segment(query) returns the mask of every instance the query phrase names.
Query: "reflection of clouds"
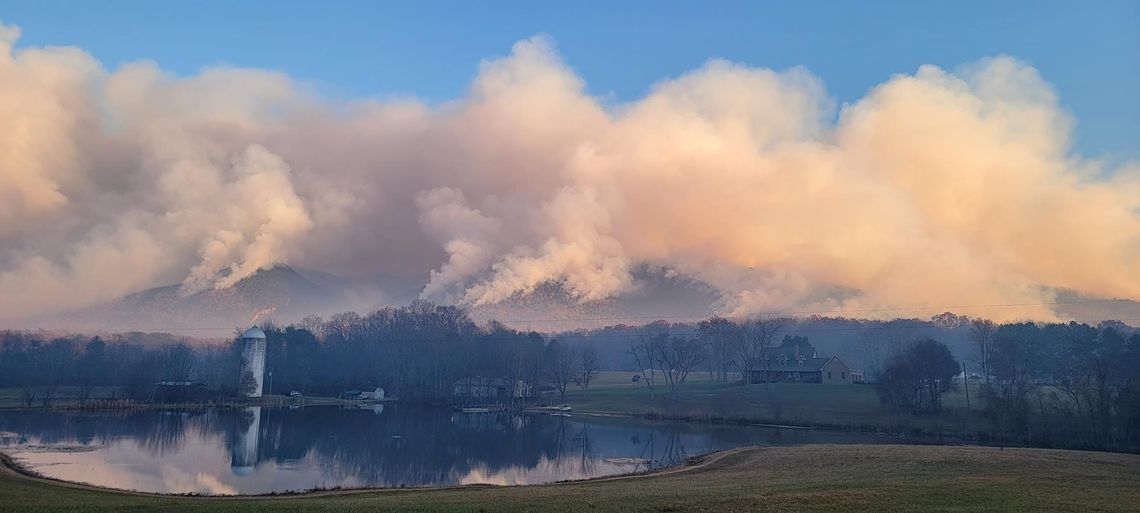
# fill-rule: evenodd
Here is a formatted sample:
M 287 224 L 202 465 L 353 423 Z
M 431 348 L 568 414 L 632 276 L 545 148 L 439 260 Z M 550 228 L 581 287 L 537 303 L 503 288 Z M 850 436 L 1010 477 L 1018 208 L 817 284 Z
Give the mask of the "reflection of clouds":
M 218 495 L 233 495 L 238 494 L 237 489 L 232 486 L 227 485 L 223 483 L 216 477 L 212 475 L 203 473 L 198 473 L 196 476 L 198 485 L 208 488 L 211 494 Z
M 26 452 L 10 451 L 11 455 L 28 468 L 53 478 L 111 488 L 179 494 L 189 493 L 223 495 L 242 493 L 253 494 L 336 486 L 353 487 L 364 486 L 360 481 L 348 475 L 332 482 L 319 465 L 293 467 L 285 471 L 257 473 L 245 477 L 233 476 L 230 470 L 230 456 L 223 437 L 199 432 L 195 430 L 188 430 L 180 450 L 169 452 L 157 459 L 147 450 L 130 439 L 119 439 L 95 450 L 82 452 Z
M 670 438 L 648 434 L 635 436 L 643 442 L 631 451 L 629 427 L 587 425 L 583 423 L 560 423 L 566 427 L 553 436 L 566 442 L 552 453 L 539 456 L 530 462 L 502 465 L 475 458 L 449 463 L 437 474 L 426 461 L 413 462 L 406 475 L 362 477 L 359 468 L 311 449 L 300 459 L 259 466 L 246 476 L 233 472 L 234 458 L 256 462 L 256 435 L 264 425 L 263 415 L 242 415 L 235 427 L 241 429 L 228 439 L 219 432 L 193 425 L 187 427 L 177 450 L 169 450 L 159 456 L 135 439 L 122 437 L 102 446 L 89 446 L 85 452 L 58 452 L 68 444 L 51 445 L 57 451 L 43 452 L 33 449 L 42 445 L 26 446 L 14 455 L 40 473 L 56 478 L 107 487 L 183 494 L 188 493 L 220 495 L 338 487 L 469 484 L 522 485 L 591 478 L 646 470 L 644 465 L 622 465 L 611 458 L 640 455 L 642 448 L 652 448 L 655 442 Z M 409 476 L 436 476 L 429 482 L 408 482 Z M 658 443 L 656 447 L 657 458 L 661 458 L 662 448 L 672 444 Z M 651 456 L 655 451 L 649 450 L 644 455 Z
M 17 413 L 0 413 L 0 429 L 21 433 L 22 445 L 5 448 L 35 470 L 51 477 L 114 488 L 173 493 L 224 494 L 251 494 L 320 488 L 375 486 L 424 486 L 481 483 L 507 485 L 543 483 L 643 471 L 681 462 L 686 455 L 772 440 L 786 443 L 808 435 L 793 432 L 791 437 L 766 430 L 633 421 L 594 422 L 570 418 L 542 416 L 453 415 L 447 410 L 394 407 L 377 412 L 357 409 L 322 408 L 298 410 L 254 409 L 213 410 L 177 423 L 178 416 L 161 417 L 148 413 L 124 418 L 108 415 L 77 416 L 68 414 L 33 415 Z M 155 452 L 153 444 L 145 443 L 156 429 L 180 429 L 181 435 L 157 438 L 180 441 Z M 78 433 L 85 423 L 97 442 L 77 447 Z M 829 441 L 825 433 L 811 433 L 812 441 Z M 234 463 L 249 467 L 248 474 L 234 472 Z M 850 441 L 853 435 L 833 435 Z M 83 448 L 86 452 L 59 452 Z
M 592 458 L 589 466 L 583 466 L 581 457 L 576 455 L 568 455 L 560 458 L 541 458 L 534 467 L 518 466 L 511 466 L 493 470 L 483 464 L 477 465 L 464 473 L 456 475 L 456 482 L 463 485 L 472 484 L 488 484 L 504 486 L 547 483 L 566 480 L 577 480 L 626 473 L 632 471 L 632 466 L 615 464 Z
M 217 495 L 233 495 L 239 493 L 235 487 L 224 483 L 217 477 L 207 472 L 198 472 L 186 471 L 180 468 L 164 468 L 161 473 L 163 485 L 173 493 L 187 493 Z

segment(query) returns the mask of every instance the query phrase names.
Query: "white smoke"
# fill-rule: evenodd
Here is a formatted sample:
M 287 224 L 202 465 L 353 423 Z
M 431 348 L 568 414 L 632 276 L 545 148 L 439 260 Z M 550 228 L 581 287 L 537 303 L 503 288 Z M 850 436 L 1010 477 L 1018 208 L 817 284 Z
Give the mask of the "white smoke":
M 78 48 L 13 48 L 19 29 L 0 24 L 0 317 L 14 318 L 92 304 L 158 284 L 181 282 L 186 291 L 226 286 L 278 261 L 350 276 L 413 276 L 427 283 L 422 295 L 441 301 L 488 305 L 554 281 L 583 302 L 619 296 L 637 286 L 633 270 L 645 263 L 704 281 L 720 291 L 725 312 L 826 309 L 859 314 L 893 306 L 1025 304 L 982 313 L 998 318 L 1055 318 L 1050 302 L 1059 288 L 1092 296 L 1140 299 L 1140 166 L 1133 162 L 1111 170 L 1068 149 L 1074 121 L 1060 108 L 1056 94 L 1032 67 L 1007 56 L 985 59 L 953 72 L 930 66 L 890 78 L 858 101 L 838 108 L 821 81 L 805 69 L 774 71 L 715 60 L 692 72 L 657 83 L 644 98 L 613 106 L 586 93 L 584 84 L 541 37 L 516 43 L 509 56 L 482 63 L 467 95 L 435 108 L 410 100 L 334 102 L 315 97 L 285 75 L 260 70 L 215 68 L 187 77 L 168 76 L 155 63 L 132 63 L 111 71 Z

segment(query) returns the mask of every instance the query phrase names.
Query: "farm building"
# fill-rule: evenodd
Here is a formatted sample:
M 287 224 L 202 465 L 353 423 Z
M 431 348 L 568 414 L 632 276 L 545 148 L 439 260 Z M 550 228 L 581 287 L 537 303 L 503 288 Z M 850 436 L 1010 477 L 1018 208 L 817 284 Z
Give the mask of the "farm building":
M 453 397 L 460 399 L 516 399 L 533 397 L 533 391 L 531 386 L 521 380 L 516 380 L 512 386 L 510 380 L 503 378 L 465 378 L 456 382 L 453 387 Z
M 825 358 L 811 358 L 797 357 L 791 358 L 758 359 L 753 361 L 749 383 L 758 383 L 791 382 L 808 383 L 839 384 L 852 384 L 856 382 L 855 375 L 862 376 L 862 371 L 854 372 L 837 357 Z
M 247 377 L 252 380 L 243 391 L 246 396 L 252 398 L 262 397 L 263 393 L 266 362 L 267 341 L 265 333 L 257 327 L 251 327 L 241 334 L 242 348 L 239 381 L 239 387 L 243 386 Z

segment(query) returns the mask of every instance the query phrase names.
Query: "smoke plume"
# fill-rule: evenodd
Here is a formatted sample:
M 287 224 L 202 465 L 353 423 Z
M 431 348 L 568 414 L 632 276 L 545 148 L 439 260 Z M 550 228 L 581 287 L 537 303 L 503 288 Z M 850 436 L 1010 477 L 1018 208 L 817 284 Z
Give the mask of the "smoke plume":
M 149 61 L 108 69 L 80 48 L 13 48 L 20 30 L 0 24 L 0 318 L 17 318 L 90 305 L 152 286 L 180 282 L 186 292 L 226 287 L 268 265 L 284 262 L 353 277 L 421 277 L 426 299 L 471 305 L 492 304 L 554 281 L 581 302 L 617 297 L 639 287 L 634 270 L 647 264 L 707 283 L 719 291 L 724 313 L 823 310 L 875 316 L 892 306 L 1021 305 L 983 313 L 998 318 L 1056 318 L 1051 302 L 1060 288 L 1091 296 L 1140 300 L 1140 164 L 1110 167 L 1070 150 L 1074 122 L 1059 105 L 1057 94 L 1031 66 L 1007 56 L 988 58 L 951 71 L 929 66 L 888 78 L 853 104 L 837 105 L 820 80 L 805 69 L 769 70 L 718 60 L 655 84 L 644 97 L 617 105 L 595 98 L 543 37 L 520 41 L 507 56 L 482 62 L 466 94 L 436 107 L 411 99 L 328 101 L 283 74 L 254 69 L 210 68 L 192 76 L 173 76 Z

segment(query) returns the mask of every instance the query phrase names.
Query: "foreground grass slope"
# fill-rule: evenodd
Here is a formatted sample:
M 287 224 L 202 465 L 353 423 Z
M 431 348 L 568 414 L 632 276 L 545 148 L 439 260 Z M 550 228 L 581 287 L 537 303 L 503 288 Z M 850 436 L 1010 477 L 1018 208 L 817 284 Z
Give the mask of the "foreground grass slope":
M 342 512 L 365 511 L 421 512 L 563 512 L 608 511 L 634 512 L 689 511 L 725 512 L 742 511 L 920 511 L 943 512 L 1135 511 L 1140 501 L 1140 455 L 1050 450 L 931 446 L 817 446 L 748 448 L 712 456 L 699 465 L 660 474 L 586 482 L 524 487 L 464 487 L 434 490 L 370 491 L 287 498 L 190 498 L 147 496 L 80 488 L 13 475 L 10 471 L 0 476 L 0 512 L 130 511 L 197 512 Z

